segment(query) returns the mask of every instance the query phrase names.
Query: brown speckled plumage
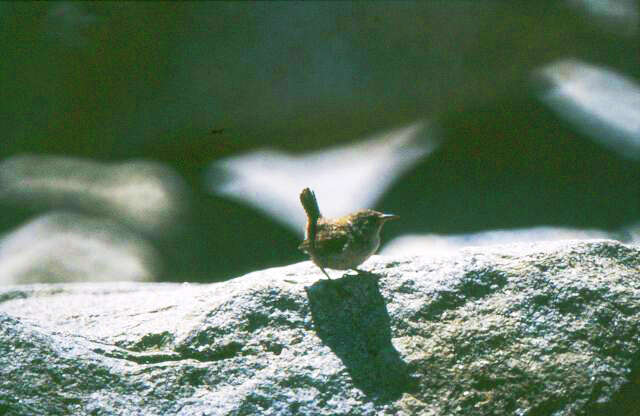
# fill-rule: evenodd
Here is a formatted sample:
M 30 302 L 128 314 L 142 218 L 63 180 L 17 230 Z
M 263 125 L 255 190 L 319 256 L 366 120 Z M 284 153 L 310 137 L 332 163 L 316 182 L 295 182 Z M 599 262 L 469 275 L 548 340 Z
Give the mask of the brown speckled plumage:
M 324 268 L 328 268 L 340 270 L 354 269 L 375 253 L 380 244 L 380 231 L 384 223 L 388 220 L 398 218 L 393 215 L 384 214 L 370 209 L 364 209 L 343 217 L 332 219 L 322 217 L 314 194 L 309 188 L 305 188 L 300 195 L 300 199 L 307 215 L 306 238 L 298 247 L 310 255 L 312 261 L 329 277 Z

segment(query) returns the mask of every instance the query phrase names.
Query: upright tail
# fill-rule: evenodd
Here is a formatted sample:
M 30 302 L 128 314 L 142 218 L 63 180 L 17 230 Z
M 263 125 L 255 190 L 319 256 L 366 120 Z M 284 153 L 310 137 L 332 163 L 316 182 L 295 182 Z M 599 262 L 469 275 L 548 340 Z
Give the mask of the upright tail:
M 313 247 L 315 239 L 317 222 L 321 215 L 317 201 L 314 193 L 308 188 L 304 188 L 300 195 L 300 200 L 303 207 L 307 215 L 307 230 L 306 228 L 307 235 L 307 239 L 311 247 Z

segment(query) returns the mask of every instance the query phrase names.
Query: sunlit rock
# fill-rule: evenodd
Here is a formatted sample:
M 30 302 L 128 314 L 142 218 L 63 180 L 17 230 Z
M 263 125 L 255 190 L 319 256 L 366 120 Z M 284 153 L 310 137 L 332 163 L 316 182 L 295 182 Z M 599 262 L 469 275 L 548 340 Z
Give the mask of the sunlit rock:
M 0 288 L 0 413 L 11 415 L 326 415 L 443 415 L 458 416 L 481 415 L 635 415 L 640 407 L 640 303 L 640 248 L 609 241 L 572 241 L 467 250 L 452 258 L 375 256 L 362 265 L 363 273 L 348 272 L 329 282 L 311 262 L 259 271 L 227 282 L 209 285 L 112 283 L 40 285 Z
M 621 229 L 619 233 L 618 233 L 621 237 L 617 239 L 624 242 L 628 242 L 634 244 L 640 244 L 640 221 L 629 225 Z
M 417 122 L 408 126 L 357 143 L 299 155 L 287 154 L 272 150 L 262 150 L 216 162 L 208 171 L 208 183 L 215 193 L 245 202 L 261 210 L 286 225 L 301 233 L 305 218 L 298 197 L 302 188 L 309 187 L 315 191 L 323 214 L 328 217 L 343 215 L 357 209 L 374 207 L 378 199 L 395 179 L 436 148 L 438 143 L 433 131 L 423 122 Z
M 160 164 L 144 161 L 134 161 L 109 164 L 96 162 L 91 160 L 54 156 L 25 155 L 9 158 L 0 163 L 0 202 L 13 205 L 17 208 L 28 207 L 32 209 L 46 211 L 53 209 L 76 210 L 91 214 L 106 215 L 141 230 L 155 235 L 170 232 L 183 213 L 186 207 L 185 196 L 186 189 L 180 178 L 167 167 Z
M 101 281 L 151 281 L 159 271 L 160 258 L 149 243 L 126 228 L 111 220 L 94 218 L 72 213 L 51 213 L 42 216 L 2 236 L 0 240 L 0 285 L 42 282 Z
M 610 148 L 623 157 L 640 161 L 640 84 L 611 70 L 573 60 L 564 60 L 546 66 L 538 71 L 536 80 L 540 81 L 541 88 L 539 95 L 541 101 L 554 110 L 563 118 L 574 125 L 576 129 L 594 140 Z
M 519 243 L 529 243 L 549 241 L 603 239 L 613 239 L 618 235 L 599 230 L 585 230 L 557 227 L 535 227 L 531 228 L 510 230 L 496 230 L 456 235 L 440 235 L 436 234 L 416 235 L 407 235 L 395 238 L 382 248 L 381 254 L 388 255 L 441 255 L 452 254 L 465 247 L 478 247 Z

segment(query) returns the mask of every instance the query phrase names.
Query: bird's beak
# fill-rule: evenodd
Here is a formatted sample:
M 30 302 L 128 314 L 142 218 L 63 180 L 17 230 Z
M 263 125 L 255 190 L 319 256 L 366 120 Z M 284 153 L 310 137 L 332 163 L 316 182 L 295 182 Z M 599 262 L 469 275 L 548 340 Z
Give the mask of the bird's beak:
M 382 220 L 385 221 L 398 219 L 401 218 L 397 215 L 391 214 L 383 214 L 381 217 Z

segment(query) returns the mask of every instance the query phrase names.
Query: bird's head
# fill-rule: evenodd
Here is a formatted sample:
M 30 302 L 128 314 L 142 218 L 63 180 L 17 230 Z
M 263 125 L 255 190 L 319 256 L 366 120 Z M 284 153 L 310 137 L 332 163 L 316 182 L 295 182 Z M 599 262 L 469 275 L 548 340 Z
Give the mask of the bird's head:
M 350 215 L 349 220 L 354 228 L 364 235 L 370 234 L 377 235 L 386 221 L 397 219 L 400 218 L 396 215 L 386 214 L 373 210 L 368 209 L 362 210 Z

